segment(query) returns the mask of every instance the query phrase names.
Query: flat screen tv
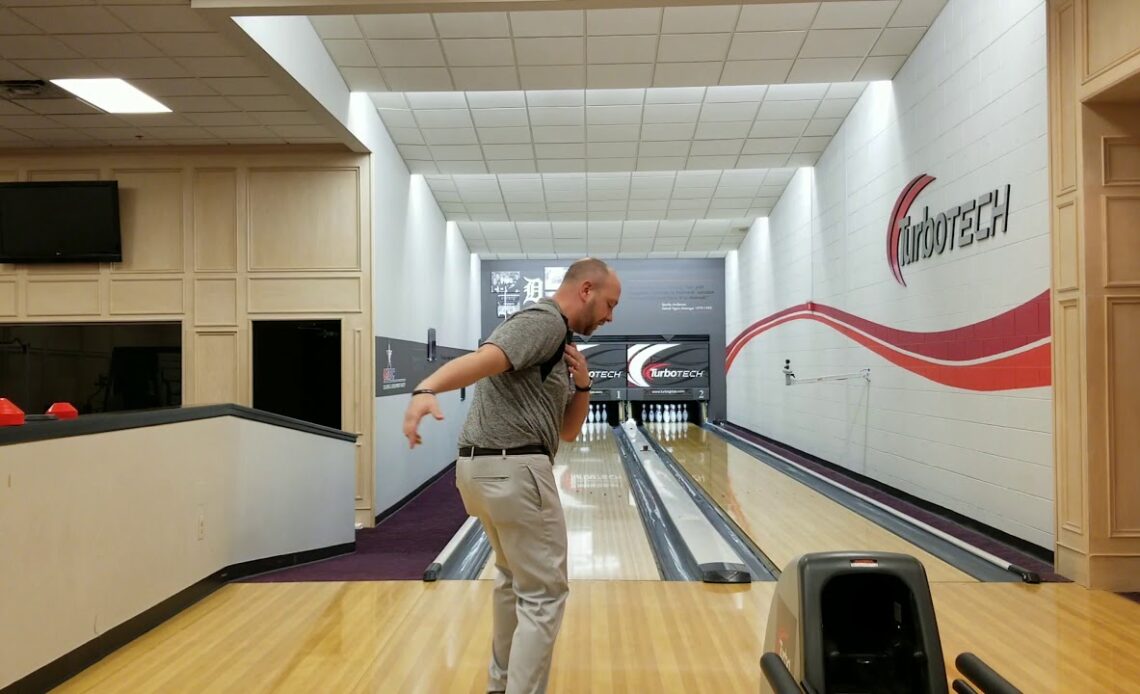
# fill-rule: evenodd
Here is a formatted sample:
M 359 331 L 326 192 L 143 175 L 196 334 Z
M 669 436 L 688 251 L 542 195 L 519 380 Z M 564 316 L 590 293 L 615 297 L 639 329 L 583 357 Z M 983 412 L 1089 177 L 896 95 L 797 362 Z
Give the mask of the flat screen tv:
M 122 262 L 118 188 L 117 181 L 53 181 L 0 183 L 0 263 Z

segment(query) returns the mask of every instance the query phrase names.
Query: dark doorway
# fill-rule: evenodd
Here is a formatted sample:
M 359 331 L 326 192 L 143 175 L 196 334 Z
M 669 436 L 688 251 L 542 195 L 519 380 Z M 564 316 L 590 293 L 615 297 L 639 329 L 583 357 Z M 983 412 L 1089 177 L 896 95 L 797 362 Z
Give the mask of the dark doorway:
M 341 428 L 341 323 L 337 320 L 316 320 L 284 321 L 253 321 L 253 407 L 259 409 L 334 428 Z

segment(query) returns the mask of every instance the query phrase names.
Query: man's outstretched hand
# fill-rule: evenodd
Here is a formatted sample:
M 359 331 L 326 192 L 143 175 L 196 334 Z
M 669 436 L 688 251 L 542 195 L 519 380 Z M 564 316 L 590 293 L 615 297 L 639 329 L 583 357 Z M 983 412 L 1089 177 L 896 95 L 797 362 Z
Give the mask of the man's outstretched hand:
M 408 440 L 410 449 L 421 443 L 422 438 L 417 431 L 422 418 L 429 413 L 437 420 L 443 420 L 444 416 L 438 405 L 436 397 L 430 394 L 422 394 L 413 396 L 405 413 L 403 429 L 403 433 Z

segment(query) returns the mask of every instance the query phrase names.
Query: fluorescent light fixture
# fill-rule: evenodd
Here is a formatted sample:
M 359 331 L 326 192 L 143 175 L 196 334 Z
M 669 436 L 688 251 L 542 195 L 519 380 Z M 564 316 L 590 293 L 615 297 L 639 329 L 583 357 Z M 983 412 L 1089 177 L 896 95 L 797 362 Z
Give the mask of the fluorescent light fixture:
M 101 78 L 99 79 L 62 79 L 50 80 L 55 84 L 68 91 L 97 108 L 109 113 L 164 113 L 172 110 L 121 79 L 115 78 Z

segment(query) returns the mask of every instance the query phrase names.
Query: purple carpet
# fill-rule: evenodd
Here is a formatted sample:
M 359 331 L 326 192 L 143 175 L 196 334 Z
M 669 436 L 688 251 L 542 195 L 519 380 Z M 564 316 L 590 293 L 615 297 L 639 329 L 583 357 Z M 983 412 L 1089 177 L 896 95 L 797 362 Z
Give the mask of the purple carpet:
M 422 580 L 424 571 L 468 518 L 455 484 L 455 471 L 453 465 L 447 472 L 398 510 L 375 527 L 356 531 L 356 551 L 351 554 L 249 577 L 242 582 L 359 581 L 364 580 Z
M 776 443 L 749 430 L 726 422 L 722 427 L 760 447 L 768 449 L 820 475 L 832 480 L 969 544 L 992 554 L 1010 563 L 1038 574 L 1043 582 L 1070 582 L 1067 578 L 1053 572 L 1053 565 L 982 533 L 908 502 L 820 463 L 795 450 Z

